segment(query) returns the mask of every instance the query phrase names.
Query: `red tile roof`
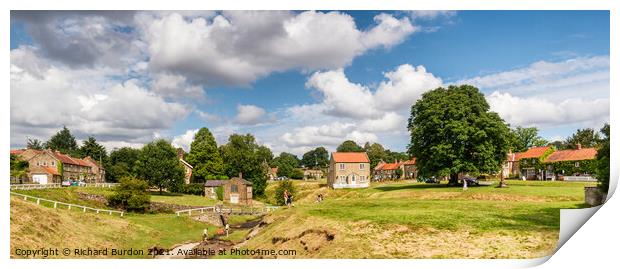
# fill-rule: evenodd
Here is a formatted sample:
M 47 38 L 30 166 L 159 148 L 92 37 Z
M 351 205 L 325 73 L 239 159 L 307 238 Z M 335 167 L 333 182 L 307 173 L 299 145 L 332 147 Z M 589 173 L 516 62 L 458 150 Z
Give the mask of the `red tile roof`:
M 546 146 L 542 147 L 533 147 L 524 152 L 518 153 L 516 153 L 515 159 L 518 160 L 526 158 L 538 158 L 542 156 L 550 147 L 549 146 Z
M 394 170 L 399 169 L 400 165 L 401 167 L 402 162 L 396 162 L 394 163 L 388 163 L 383 166 L 380 170 Z
M 382 161 L 380 162 L 375 166 L 374 170 L 381 170 L 382 168 L 386 163 Z
M 10 154 L 12 154 L 18 155 L 24 152 L 24 150 L 22 149 L 18 149 L 16 150 L 12 150 L 11 149 Z
M 415 157 L 411 159 L 404 162 L 403 161 L 403 165 L 415 165 L 416 163 L 416 159 Z
M 556 151 L 549 155 L 544 161 L 545 162 L 573 161 L 596 159 L 597 151 L 595 148 L 584 148 L 582 149 L 568 150 L 564 150 Z
M 338 163 L 368 163 L 370 162 L 368 157 L 366 153 L 364 152 L 333 152 L 332 155 L 333 160 Z

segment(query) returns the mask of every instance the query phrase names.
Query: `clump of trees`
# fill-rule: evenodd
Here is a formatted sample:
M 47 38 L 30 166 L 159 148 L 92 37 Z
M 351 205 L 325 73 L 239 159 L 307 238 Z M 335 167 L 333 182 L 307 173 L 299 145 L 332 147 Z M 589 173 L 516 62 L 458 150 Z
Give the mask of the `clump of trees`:
M 138 177 L 146 179 L 150 185 L 158 188 L 160 193 L 162 193 L 164 188 L 173 189 L 184 183 L 184 170 L 175 149 L 167 140 L 159 139 L 147 144 L 141 149 L 136 162 L 136 173 Z
M 411 108 L 411 113 L 408 123 L 411 140 L 408 151 L 410 155 L 415 156 L 418 170 L 421 176 L 449 176 L 449 185 L 458 184 L 458 173 L 464 172 L 475 174 L 499 171 L 509 149 L 510 143 L 510 131 L 508 126 L 498 114 L 490 111 L 490 107 L 484 96 L 476 87 L 467 85 L 442 87 L 426 92 Z
M 125 177 L 120 180 L 119 185 L 115 187 L 114 194 L 108 197 L 108 205 L 114 207 L 122 208 L 129 211 L 144 212 L 149 208 L 150 202 L 150 195 L 148 191 L 149 185 L 147 181 L 131 177 Z
M 224 174 L 229 177 L 237 177 L 241 173 L 244 179 L 252 182 L 253 196 L 263 196 L 267 183 L 267 177 L 265 169 L 263 169 L 262 163 L 269 158 L 271 151 L 265 146 L 258 145 L 254 137 L 249 134 L 243 135 L 237 134 L 233 134 L 228 138 L 228 143 L 220 146 L 219 151 L 222 157 L 224 165 Z
M 214 137 L 208 128 L 201 128 L 196 134 L 190 146 L 190 151 L 186 158 L 187 162 L 193 166 L 193 172 L 194 180 L 198 182 L 204 182 L 205 180 L 218 179 L 224 175 L 224 164 Z
M 318 147 L 314 149 L 307 152 L 303 154 L 302 158 L 301 163 L 304 167 L 313 168 L 320 168 L 325 167 L 328 165 L 329 161 L 329 154 L 327 150 L 323 147 Z
M 610 167 L 610 124 L 605 124 L 601 131 L 604 137 L 600 141 L 600 147 L 597 152 L 597 163 L 598 161 L 597 170 L 597 178 L 599 182 L 599 188 L 602 192 L 607 193 L 609 189 Z

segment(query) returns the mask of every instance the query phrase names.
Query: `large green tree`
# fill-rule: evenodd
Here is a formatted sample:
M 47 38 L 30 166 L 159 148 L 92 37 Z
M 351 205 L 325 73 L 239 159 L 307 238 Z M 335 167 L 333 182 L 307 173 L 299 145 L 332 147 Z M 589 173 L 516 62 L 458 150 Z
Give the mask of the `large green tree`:
M 375 143 L 371 144 L 367 142 L 364 147 L 365 150 L 370 160 L 370 166 L 372 170 L 380 161 L 389 161 L 388 159 L 388 155 L 385 149 L 381 144 L 377 143 Z
M 535 127 L 531 127 L 527 128 L 518 126 L 516 128 L 511 129 L 510 134 L 511 144 L 511 148 L 513 152 L 523 152 L 532 147 L 541 146 L 546 146 L 549 142 L 543 138 L 538 135 L 538 129 Z
M 106 179 L 112 181 L 116 182 L 125 177 L 136 177 L 136 164 L 141 150 L 128 147 L 122 147 L 124 148 L 117 149 L 111 152 L 109 156 L 108 161 L 103 163 L 106 165 Z
M 230 177 L 238 177 L 240 172 L 243 174 L 243 178 L 252 182 L 253 195 L 262 196 L 266 186 L 267 176 L 263 168 L 264 158 L 260 152 L 264 152 L 256 142 L 255 138 L 250 134 L 243 135 L 233 134 L 229 138 L 227 144 L 220 146 L 220 152 L 224 162 L 224 173 Z
M 44 143 L 42 142 L 38 139 L 32 139 L 28 138 L 26 148 L 30 149 L 39 150 L 43 150 L 44 148 Z
M 609 189 L 610 167 L 610 124 L 605 124 L 601 131 L 604 137 L 600 142 L 600 147 L 597 153 L 597 163 L 598 161 L 597 170 L 597 178 L 599 182 L 599 188 L 602 192 L 607 193 Z
M 347 140 L 337 147 L 337 152 L 362 152 L 365 150 L 355 142 L 351 140 Z
M 83 141 L 82 145 L 79 149 L 80 157 L 85 158 L 83 157 L 89 156 L 94 159 L 94 160 L 99 161 L 102 163 L 107 160 L 107 153 L 105 147 L 99 144 L 94 137 L 90 136 L 89 136 L 87 140 Z
M 191 144 L 189 153 L 186 157 L 187 162 L 193 166 L 193 176 L 202 181 L 211 179 L 215 179 L 224 174 L 224 164 L 214 137 L 208 129 L 203 127 L 195 134 L 193 142 Z
M 449 184 L 458 184 L 458 173 L 463 172 L 474 173 L 486 173 L 499 171 L 508 151 L 509 145 L 509 129 L 506 123 L 495 113 L 489 111 L 489 106 L 483 94 L 475 87 L 467 85 L 442 87 L 425 93 L 411 108 L 411 114 L 408 125 L 411 137 L 408 153 L 417 158 L 417 164 L 420 175 L 425 176 L 450 176 Z
M 600 134 L 590 127 L 585 129 L 579 129 L 572 135 L 566 140 L 567 147 L 573 149 L 577 148 L 577 144 L 581 144 L 581 146 L 585 148 L 588 147 L 596 147 L 601 140 Z
M 145 145 L 140 151 L 136 165 L 136 170 L 138 177 L 147 180 L 151 186 L 159 187 L 160 194 L 164 188 L 173 189 L 184 183 L 184 170 L 175 149 L 167 140 L 159 139 Z
M 78 145 L 75 138 L 67 128 L 63 125 L 63 129 L 58 132 L 54 135 L 46 142 L 45 141 L 44 147 L 47 148 L 60 151 L 61 153 L 73 155 L 79 155 L 78 149 Z
M 315 167 L 313 168 L 321 167 L 325 167 L 328 165 L 329 161 L 329 155 L 327 150 L 323 147 L 318 147 L 316 148 L 305 153 L 304 153 L 302 158 L 301 163 L 304 167 Z

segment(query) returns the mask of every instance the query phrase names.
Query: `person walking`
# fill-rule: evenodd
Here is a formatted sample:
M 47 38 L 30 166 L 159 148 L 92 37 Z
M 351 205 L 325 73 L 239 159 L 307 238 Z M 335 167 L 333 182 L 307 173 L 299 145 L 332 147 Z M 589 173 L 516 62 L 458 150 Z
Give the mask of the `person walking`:
M 288 206 L 289 206 L 289 194 L 287 189 L 285 189 L 283 196 L 285 205 Z

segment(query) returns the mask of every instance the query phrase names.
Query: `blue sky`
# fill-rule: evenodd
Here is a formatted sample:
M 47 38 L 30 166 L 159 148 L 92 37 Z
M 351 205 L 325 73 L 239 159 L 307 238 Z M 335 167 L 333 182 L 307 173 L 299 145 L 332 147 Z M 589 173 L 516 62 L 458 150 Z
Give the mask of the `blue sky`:
M 221 12 L 200 12 L 180 14 L 173 12 L 44 12 L 13 12 L 11 20 L 11 147 L 22 147 L 27 137 L 45 139 L 63 125 L 67 125 L 81 139 L 93 134 L 110 149 L 123 146 L 138 146 L 156 137 L 168 138 L 176 145 L 187 148 L 196 129 L 205 126 L 211 129 L 220 144 L 232 133 L 253 133 L 259 142 L 269 146 L 276 152 L 287 151 L 300 154 L 319 145 L 332 149 L 344 139 L 378 142 L 394 150 L 403 151 L 408 143 L 406 124 L 408 108 L 425 91 L 433 87 L 464 83 L 474 84 L 486 95 L 492 109 L 512 125 L 538 126 L 541 135 L 551 140 L 567 137 L 578 128 L 598 128 L 609 119 L 609 11 L 445 11 L 429 12 L 393 11 L 337 11 L 265 13 Z M 39 107 L 34 111 L 23 109 L 25 105 Z M 51 109 L 54 115 L 40 115 Z

